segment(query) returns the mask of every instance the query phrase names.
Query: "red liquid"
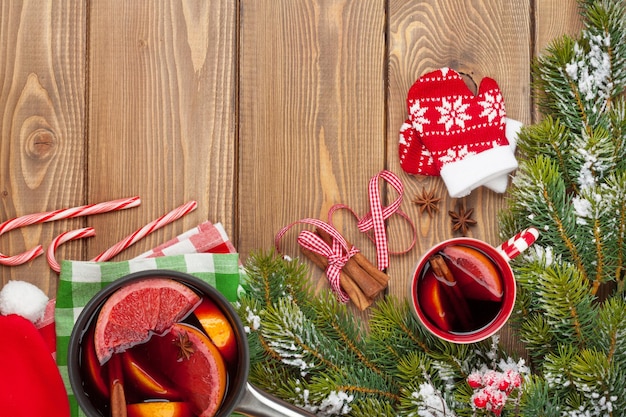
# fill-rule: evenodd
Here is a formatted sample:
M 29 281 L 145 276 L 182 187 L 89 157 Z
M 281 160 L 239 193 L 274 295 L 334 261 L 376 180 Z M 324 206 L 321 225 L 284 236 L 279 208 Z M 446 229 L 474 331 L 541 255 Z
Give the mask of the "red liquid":
M 454 334 L 467 334 L 477 332 L 484 328 L 494 321 L 503 308 L 502 291 L 494 293 L 484 281 L 476 277 L 469 277 L 473 274 L 466 269 L 461 270 L 457 264 L 472 263 L 478 262 L 470 257 L 462 259 L 453 259 L 440 252 L 454 279 L 453 283 L 448 282 L 444 277 L 436 277 L 429 262 L 426 262 L 420 274 L 417 289 L 419 307 L 431 324 L 442 331 Z M 488 269 L 497 271 L 497 278 L 502 286 L 502 274 L 494 261 L 481 251 L 480 262 L 489 262 Z
M 161 335 L 153 334 L 147 342 L 136 345 L 124 352 L 116 353 L 103 365 L 99 365 L 93 349 L 93 329 L 96 321 L 95 317 L 91 322 L 88 330 L 81 341 L 80 350 L 80 365 L 83 381 L 84 391 L 95 407 L 104 416 L 110 416 L 109 375 L 116 361 L 121 364 L 121 368 L 126 404 L 133 404 L 149 402 L 170 402 L 185 403 L 183 407 L 193 409 L 192 400 L 188 391 L 180 386 L 171 375 L 176 369 L 176 364 L 172 363 L 174 354 L 174 363 L 180 351 L 180 347 L 174 335 L 167 331 Z M 194 314 L 189 314 L 182 322 L 208 337 Z M 228 380 L 233 377 L 237 364 L 224 361 L 226 368 L 226 391 L 228 391 Z M 190 415 L 197 416 L 199 412 Z

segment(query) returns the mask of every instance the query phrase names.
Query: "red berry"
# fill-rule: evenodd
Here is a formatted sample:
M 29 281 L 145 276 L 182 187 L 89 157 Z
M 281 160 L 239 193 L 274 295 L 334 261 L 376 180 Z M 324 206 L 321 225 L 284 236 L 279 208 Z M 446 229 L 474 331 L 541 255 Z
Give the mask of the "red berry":
M 482 380 L 482 376 L 479 372 L 474 372 L 468 376 L 467 381 L 469 385 L 472 389 L 476 389 L 482 387 L 483 385 Z
M 510 384 L 508 380 L 507 379 L 503 379 L 499 382 L 498 389 L 502 391 L 507 391 L 510 386 Z
M 485 393 L 481 391 L 476 395 L 473 398 L 474 405 L 478 408 L 483 409 L 487 406 L 488 401 L 486 396 L 483 394 Z

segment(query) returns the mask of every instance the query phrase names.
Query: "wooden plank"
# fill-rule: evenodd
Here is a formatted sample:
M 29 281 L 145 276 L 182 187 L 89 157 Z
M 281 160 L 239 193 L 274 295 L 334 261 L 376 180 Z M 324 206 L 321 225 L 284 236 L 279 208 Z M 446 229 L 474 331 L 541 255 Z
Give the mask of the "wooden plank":
M 99 234 L 89 242 L 89 257 L 94 256 L 142 226 L 190 200 L 198 200 L 198 209 L 181 220 L 152 234 L 114 259 L 128 259 L 206 220 L 223 223 L 230 236 L 234 238 L 235 122 L 235 81 L 237 10 L 236 3 L 229 0 L 207 2 L 202 0 L 134 2 L 118 0 L 92 2 L 89 52 L 90 89 L 89 100 L 89 170 L 88 193 L 91 202 L 138 195 L 143 199 L 139 208 L 94 217 L 91 223 Z
M 384 51 L 385 47 L 384 31 L 385 17 L 384 1 L 378 0 L 311 0 L 294 2 L 290 0 L 243 0 L 241 4 L 240 155 L 239 187 L 240 251 L 244 254 L 273 247 L 274 236 L 282 227 L 303 218 L 325 219 L 332 204 L 344 203 L 363 216 L 368 209 L 367 187 L 370 178 L 385 167 Z M 335 217 L 336 227 L 371 259 L 374 253 L 372 243 L 356 230 L 356 223 L 346 211 Z M 296 240 L 297 232 L 307 226 L 298 226 L 286 235 L 282 246 L 289 256 L 299 256 Z M 321 277 L 321 271 L 311 264 L 311 272 Z
M 572 36 L 577 36 L 582 28 L 582 23 L 580 17 L 580 12 L 577 0 L 542 0 L 535 3 L 534 15 L 533 15 L 535 27 L 535 40 L 534 44 L 535 48 L 534 55 L 540 55 L 544 50 L 553 40 L 566 34 Z
M 0 219 L 4 221 L 19 216 L 84 204 L 84 165 L 85 151 L 83 138 L 84 126 L 86 11 L 84 1 L 41 1 L 1 2 L 0 7 L 0 125 L 1 132 L 0 151 Z M 31 226 L 7 233 L 1 238 L 0 251 L 7 255 L 14 255 L 40 244 L 47 246 L 53 237 L 66 230 L 80 227 L 82 220 L 70 220 Z M 21 280 L 32 282 L 52 297 L 56 292 L 56 274 L 50 270 L 44 256 L 27 264 L 15 267 L 0 267 L 1 284 L 11 280 Z M 82 252 L 79 243 L 70 245 L 60 251 L 61 256 L 79 257 Z
M 418 238 L 415 249 L 401 260 L 392 264 L 389 272 L 393 280 L 391 294 L 406 298 L 410 278 L 418 258 L 435 243 L 458 235 L 452 233 L 448 210 L 455 210 L 459 203 L 473 209 L 477 226 L 470 229 L 469 236 L 484 240 L 494 245 L 500 243 L 497 227 L 497 212 L 505 206 L 502 196 L 484 188 L 476 189 L 467 197 L 456 199 L 450 198 L 442 181 L 438 178 L 406 175 L 400 168 L 398 156 L 398 129 L 407 116 L 406 95 L 412 84 L 423 74 L 441 67 L 449 67 L 469 75 L 477 85 L 485 75 L 494 78 L 499 84 L 505 99 L 508 116 L 526 123 L 531 122 L 530 79 L 530 64 L 531 26 L 528 13 L 530 9 L 530 0 L 518 0 L 503 2 L 499 0 L 486 0 L 470 2 L 461 2 L 450 0 L 431 0 L 425 1 L 391 0 L 389 6 L 389 45 L 388 72 L 389 80 L 387 145 L 388 167 L 400 173 L 406 189 L 406 200 L 402 207 L 416 223 Z M 439 205 L 439 213 L 432 217 L 419 213 L 419 208 L 409 201 L 423 189 L 432 190 L 442 199 Z M 394 242 L 407 242 L 410 230 L 405 221 L 395 220 L 389 226 L 397 231 L 390 235 Z M 504 335 L 505 343 L 516 344 L 512 336 Z

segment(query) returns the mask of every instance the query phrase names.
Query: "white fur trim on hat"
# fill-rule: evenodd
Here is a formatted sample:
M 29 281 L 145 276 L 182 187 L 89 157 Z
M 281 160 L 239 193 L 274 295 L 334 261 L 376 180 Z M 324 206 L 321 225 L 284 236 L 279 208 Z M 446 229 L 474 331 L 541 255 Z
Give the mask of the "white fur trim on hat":
M 23 281 L 17 281 L 11 280 L 0 291 L 0 314 L 4 315 L 15 314 L 22 316 L 34 323 L 43 318 L 47 304 L 49 300 L 46 294 L 36 286 L 30 283 Z

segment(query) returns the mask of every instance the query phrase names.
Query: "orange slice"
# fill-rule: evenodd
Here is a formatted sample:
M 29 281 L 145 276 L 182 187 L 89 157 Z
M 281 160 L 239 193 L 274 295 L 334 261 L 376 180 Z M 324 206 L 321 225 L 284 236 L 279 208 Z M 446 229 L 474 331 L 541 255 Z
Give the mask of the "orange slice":
M 503 294 L 503 287 L 502 280 L 498 271 L 492 260 L 479 250 L 467 246 L 459 245 L 451 245 L 446 247 L 442 251 L 446 262 L 465 297 L 470 299 L 496 301 L 501 301 Z
M 147 402 L 145 403 L 128 404 L 127 409 L 127 413 L 128 417 L 193 417 L 193 414 L 188 404 L 184 402 Z
M 444 290 L 443 285 L 435 276 L 431 270 L 427 270 L 422 279 L 418 291 L 418 300 L 420 307 L 424 313 L 436 327 L 443 331 L 450 331 L 455 320 L 454 319 L 453 311 Z
M 148 367 L 145 360 L 141 361 L 136 356 L 138 355 L 131 353 L 134 351 L 130 350 L 121 354 L 121 364 L 124 374 L 124 387 L 151 399 L 162 399 L 172 401 L 180 400 L 181 396 L 164 375 L 154 366 Z
M 232 364 L 236 362 L 237 354 L 237 344 L 233 328 L 224 314 L 215 303 L 208 299 L 204 299 L 193 312 L 211 340 L 223 356 L 227 363 Z

